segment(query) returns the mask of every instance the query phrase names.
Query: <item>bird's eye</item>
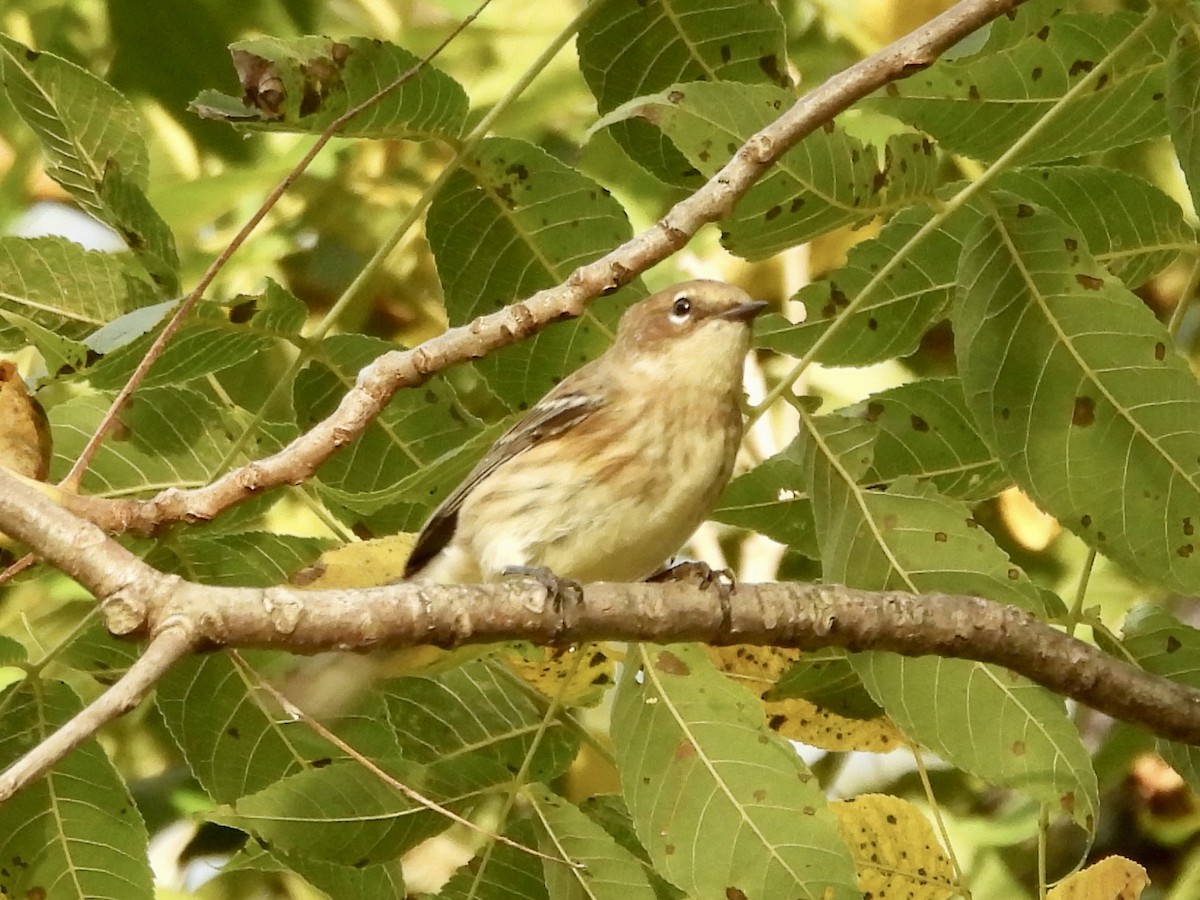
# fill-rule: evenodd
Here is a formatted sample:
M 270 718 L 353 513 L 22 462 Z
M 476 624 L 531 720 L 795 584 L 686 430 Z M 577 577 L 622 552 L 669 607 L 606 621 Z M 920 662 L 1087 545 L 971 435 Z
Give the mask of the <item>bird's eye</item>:
M 688 319 L 692 309 L 692 302 L 687 296 L 679 296 L 674 300 L 671 311 L 670 318 L 673 323 L 680 324 Z

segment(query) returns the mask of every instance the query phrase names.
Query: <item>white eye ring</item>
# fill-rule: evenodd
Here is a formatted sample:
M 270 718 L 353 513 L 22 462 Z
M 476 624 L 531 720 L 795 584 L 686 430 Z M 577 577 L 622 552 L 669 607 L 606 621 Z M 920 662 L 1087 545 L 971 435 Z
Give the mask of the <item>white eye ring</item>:
M 681 324 L 689 319 L 692 311 L 692 301 L 685 295 L 681 295 L 676 297 L 673 303 L 669 319 L 676 324 Z

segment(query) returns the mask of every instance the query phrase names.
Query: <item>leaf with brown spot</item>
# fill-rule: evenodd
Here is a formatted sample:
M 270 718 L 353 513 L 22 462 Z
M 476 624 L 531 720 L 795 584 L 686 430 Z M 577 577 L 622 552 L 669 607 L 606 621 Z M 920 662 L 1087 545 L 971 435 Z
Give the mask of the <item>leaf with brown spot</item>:
M 1179 543 L 1163 522 L 1179 522 L 1200 508 L 1200 387 L 1182 357 L 1166 351 L 1156 360 L 1157 346 L 1169 347 L 1171 335 L 1142 301 L 1105 273 L 1083 245 L 1072 254 L 1063 247 L 1064 223 L 1044 208 L 1029 218 L 1019 218 L 1009 205 L 977 227 L 960 257 L 960 291 L 953 315 L 960 368 L 968 404 L 985 438 L 1011 476 L 1038 507 L 1144 579 L 1186 592 L 1200 591 L 1200 554 L 1179 553 Z M 1078 527 L 1083 501 L 1091 527 Z M 1006 419 L 996 412 L 1007 407 L 1019 412 Z

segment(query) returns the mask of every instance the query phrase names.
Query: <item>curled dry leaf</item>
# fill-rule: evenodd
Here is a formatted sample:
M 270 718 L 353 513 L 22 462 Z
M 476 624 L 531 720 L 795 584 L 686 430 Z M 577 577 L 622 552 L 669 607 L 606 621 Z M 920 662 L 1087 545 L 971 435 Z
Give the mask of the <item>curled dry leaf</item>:
M 48 420 L 42 407 L 29 392 L 15 364 L 9 361 L 0 361 L 0 465 L 29 478 L 44 481 L 48 474 L 51 451 L 51 440 Z

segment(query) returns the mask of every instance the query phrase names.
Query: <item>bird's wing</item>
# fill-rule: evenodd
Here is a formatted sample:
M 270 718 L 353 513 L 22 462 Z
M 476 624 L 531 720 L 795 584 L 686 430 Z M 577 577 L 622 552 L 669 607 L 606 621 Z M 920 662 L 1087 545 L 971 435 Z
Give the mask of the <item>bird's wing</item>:
M 558 437 L 577 425 L 605 404 L 602 396 L 569 390 L 562 392 L 552 391 L 531 409 L 494 443 L 488 452 L 452 493 L 445 498 L 426 523 L 418 537 L 405 568 L 404 578 L 412 578 L 452 540 L 457 524 L 458 513 L 467 496 L 490 474 L 501 465 L 532 447 Z

